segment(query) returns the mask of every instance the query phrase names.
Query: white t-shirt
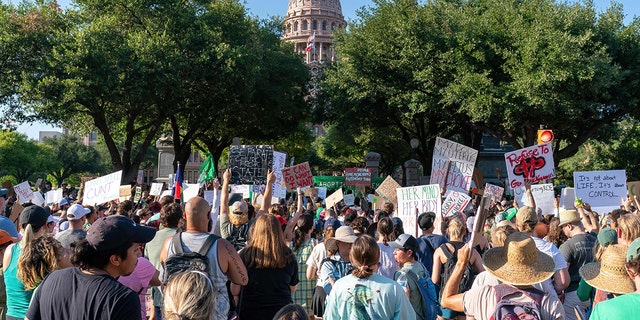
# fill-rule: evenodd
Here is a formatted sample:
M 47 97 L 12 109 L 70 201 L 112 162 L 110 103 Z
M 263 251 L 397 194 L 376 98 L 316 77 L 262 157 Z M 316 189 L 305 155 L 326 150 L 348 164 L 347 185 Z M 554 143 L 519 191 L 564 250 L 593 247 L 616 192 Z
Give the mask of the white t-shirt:
M 306 265 L 316 268 L 316 286 L 322 286 L 323 284 L 320 278 L 320 264 L 322 260 L 326 258 L 326 253 L 325 244 L 322 242 L 314 246 L 313 250 L 307 260 Z
M 478 287 L 473 287 L 468 291 L 464 293 L 463 300 L 464 311 L 467 316 L 473 317 L 477 320 L 490 320 L 494 313 L 498 300 L 493 286 L 485 285 Z M 563 306 L 556 295 L 546 293 L 542 298 L 540 312 L 543 319 L 550 320 L 565 320 L 565 315 Z M 510 299 L 514 301 L 530 301 L 530 299 L 516 292 Z

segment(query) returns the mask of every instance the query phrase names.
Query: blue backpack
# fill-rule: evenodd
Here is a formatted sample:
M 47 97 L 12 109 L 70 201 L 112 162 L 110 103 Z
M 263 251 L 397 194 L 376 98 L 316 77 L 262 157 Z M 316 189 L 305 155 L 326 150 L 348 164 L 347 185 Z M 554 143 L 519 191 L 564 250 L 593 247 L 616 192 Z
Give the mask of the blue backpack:
M 418 277 L 413 271 L 409 270 L 407 272 L 401 271 L 406 274 L 407 278 L 414 283 L 416 283 L 420 291 L 421 295 L 423 299 L 423 308 L 424 320 L 435 320 L 437 316 L 438 303 L 437 299 L 436 290 L 436 286 L 432 281 L 430 276 L 428 272 L 426 277 Z

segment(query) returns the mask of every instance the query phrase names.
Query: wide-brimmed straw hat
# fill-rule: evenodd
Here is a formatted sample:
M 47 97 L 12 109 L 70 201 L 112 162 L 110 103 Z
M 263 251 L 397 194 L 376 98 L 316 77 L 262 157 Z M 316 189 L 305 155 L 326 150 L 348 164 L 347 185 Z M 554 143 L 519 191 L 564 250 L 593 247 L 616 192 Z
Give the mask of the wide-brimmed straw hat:
M 625 267 L 627 249 L 627 245 L 617 244 L 611 244 L 605 248 L 600 262 L 594 262 L 583 265 L 579 270 L 580 276 L 591 286 L 604 291 L 617 294 L 624 294 L 635 291 L 634 283 L 627 273 Z
M 336 241 L 347 243 L 353 243 L 358 237 L 352 228 L 348 226 L 342 226 L 337 229 L 333 238 L 327 238 L 325 244 L 327 248 L 337 248 L 335 245 Z
M 503 247 L 492 248 L 486 252 L 483 258 L 483 263 L 487 271 L 503 282 L 517 286 L 526 286 L 539 283 L 551 277 L 555 270 L 555 263 L 553 258 L 537 249 L 534 241 L 529 235 L 519 232 L 515 232 L 508 236 Z

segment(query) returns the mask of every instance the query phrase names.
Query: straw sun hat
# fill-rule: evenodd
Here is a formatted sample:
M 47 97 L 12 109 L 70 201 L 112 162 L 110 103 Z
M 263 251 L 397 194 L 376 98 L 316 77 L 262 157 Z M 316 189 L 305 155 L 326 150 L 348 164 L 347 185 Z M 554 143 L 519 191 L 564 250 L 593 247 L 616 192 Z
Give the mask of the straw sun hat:
M 553 275 L 555 267 L 555 262 L 550 256 L 537 250 L 534 240 L 525 233 L 515 232 L 508 236 L 503 247 L 492 248 L 486 252 L 483 258 L 483 263 L 487 271 L 503 282 L 517 286 L 525 286 L 539 283 L 549 278 Z
M 625 294 L 635 291 L 634 283 L 627 273 L 625 267 L 627 249 L 627 245 L 615 244 L 607 246 L 602 256 L 601 262 L 594 262 L 583 265 L 579 270 L 580 276 L 590 285 L 598 289 L 608 292 L 618 294 Z

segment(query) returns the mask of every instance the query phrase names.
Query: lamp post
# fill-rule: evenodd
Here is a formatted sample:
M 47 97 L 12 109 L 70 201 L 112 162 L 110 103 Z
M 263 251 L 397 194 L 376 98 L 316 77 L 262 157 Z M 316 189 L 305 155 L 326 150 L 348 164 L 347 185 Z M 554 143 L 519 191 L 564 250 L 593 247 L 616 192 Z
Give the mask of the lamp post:
M 410 141 L 410 145 L 413 151 L 413 154 L 414 158 L 417 158 L 417 153 L 416 151 L 419 146 L 419 140 L 416 138 L 412 138 Z

